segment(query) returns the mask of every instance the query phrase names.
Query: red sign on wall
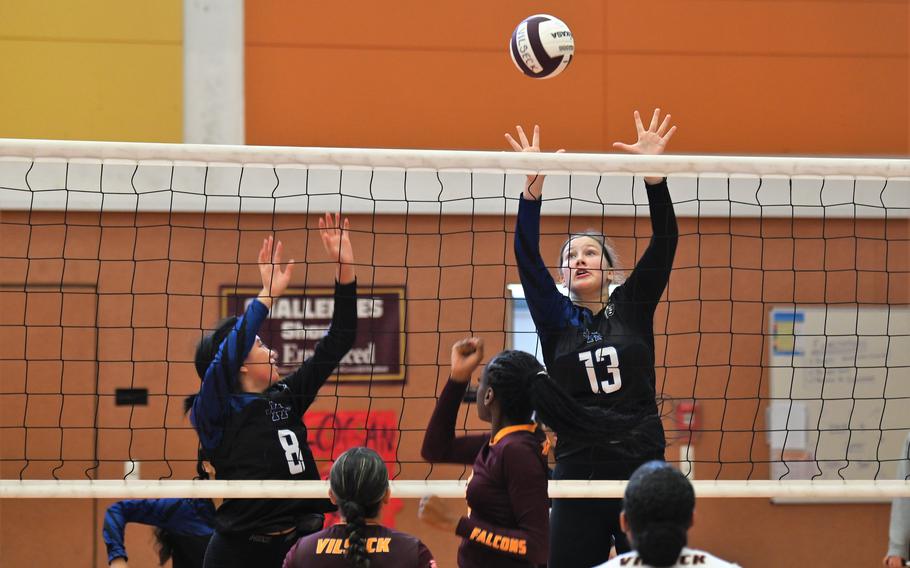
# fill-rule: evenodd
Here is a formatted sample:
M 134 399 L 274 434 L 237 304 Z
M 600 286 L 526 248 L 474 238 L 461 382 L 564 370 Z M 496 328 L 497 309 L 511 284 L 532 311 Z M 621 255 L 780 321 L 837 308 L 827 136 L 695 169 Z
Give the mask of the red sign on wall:
M 378 411 L 310 411 L 305 414 L 304 422 L 307 427 L 309 446 L 316 460 L 320 465 L 320 474 L 323 479 L 327 478 L 332 462 L 348 449 L 352 447 L 365 446 L 374 450 L 383 458 L 391 475 L 395 470 L 399 437 L 398 416 L 392 409 Z M 381 515 L 381 524 L 394 528 L 395 524 L 395 517 L 403 507 L 402 499 L 392 498 L 388 504 L 384 506 Z M 326 526 L 340 521 L 336 514 L 329 514 L 326 520 Z
M 354 345 L 342 360 L 333 376 L 342 381 L 401 381 L 404 376 L 404 287 L 358 289 L 357 303 L 358 327 Z M 279 370 L 282 375 L 292 372 L 313 354 L 316 344 L 327 332 L 331 322 L 334 308 L 334 288 L 289 289 L 282 297 L 275 300 L 268 316 L 258 333 L 263 341 L 278 354 Z M 222 317 L 241 314 L 259 292 L 258 288 L 231 288 L 222 288 Z

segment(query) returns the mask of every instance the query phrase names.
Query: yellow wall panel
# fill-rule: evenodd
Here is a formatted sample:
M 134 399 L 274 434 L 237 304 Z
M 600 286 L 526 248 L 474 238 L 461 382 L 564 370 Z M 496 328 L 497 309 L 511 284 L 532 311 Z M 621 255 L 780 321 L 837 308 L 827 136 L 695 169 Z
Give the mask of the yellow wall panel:
M 0 137 L 182 142 L 182 68 L 182 2 L 178 0 L 147 2 L 120 2 L 113 0 L 36 0 L 25 2 L 0 0 L 0 73 L 4 86 L 0 93 Z
M 182 140 L 182 49 L 180 45 L 106 44 L 74 42 L 19 41 L 0 41 L 0 77 L 4 77 L 4 88 L 0 90 L 0 137 L 178 142 Z
M 46 38 L 58 41 L 69 39 L 135 41 L 148 42 L 182 42 L 182 0 L 155 0 L 150 2 L 110 0 L 0 0 L 0 38 Z

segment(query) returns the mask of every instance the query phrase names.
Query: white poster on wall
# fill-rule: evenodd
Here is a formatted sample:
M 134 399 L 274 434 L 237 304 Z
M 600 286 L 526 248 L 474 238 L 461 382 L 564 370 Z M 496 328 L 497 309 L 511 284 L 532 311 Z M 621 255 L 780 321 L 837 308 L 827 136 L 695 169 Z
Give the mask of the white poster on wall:
M 910 427 L 910 308 L 889 306 L 829 306 L 812 307 L 794 306 L 773 308 L 770 314 L 770 403 L 767 410 L 767 420 L 772 479 L 894 479 L 903 441 Z

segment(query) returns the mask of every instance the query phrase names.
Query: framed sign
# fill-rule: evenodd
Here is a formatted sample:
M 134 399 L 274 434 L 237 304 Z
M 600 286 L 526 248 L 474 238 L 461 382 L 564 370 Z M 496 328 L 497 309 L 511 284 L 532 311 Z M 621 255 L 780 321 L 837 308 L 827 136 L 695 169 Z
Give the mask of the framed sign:
M 369 381 L 402 381 L 404 377 L 404 286 L 392 287 L 359 288 L 357 302 L 358 329 L 354 345 L 342 360 L 333 376 L 342 382 Z M 289 288 L 284 295 L 276 300 L 260 330 L 261 340 L 278 353 L 279 371 L 282 375 L 292 372 L 313 354 L 317 342 L 326 334 L 331 323 L 334 307 L 334 288 L 327 287 L 309 288 Z M 248 305 L 259 293 L 260 287 L 222 287 L 221 317 L 242 314 Z

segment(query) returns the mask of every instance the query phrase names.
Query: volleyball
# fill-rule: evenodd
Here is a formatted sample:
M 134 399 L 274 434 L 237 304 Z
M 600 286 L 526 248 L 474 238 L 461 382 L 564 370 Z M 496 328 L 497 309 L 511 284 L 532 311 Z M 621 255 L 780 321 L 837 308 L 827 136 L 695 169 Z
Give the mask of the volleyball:
M 510 42 L 510 52 L 513 62 L 525 75 L 537 79 L 547 79 L 559 75 L 571 62 L 575 48 L 572 33 L 564 22 L 550 15 L 538 14 L 524 19 L 513 31 Z

